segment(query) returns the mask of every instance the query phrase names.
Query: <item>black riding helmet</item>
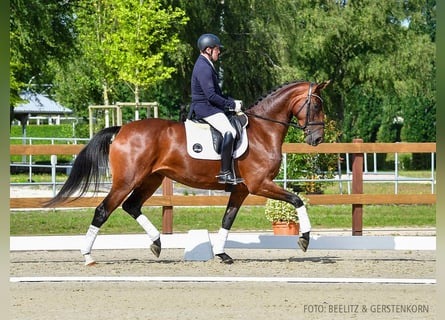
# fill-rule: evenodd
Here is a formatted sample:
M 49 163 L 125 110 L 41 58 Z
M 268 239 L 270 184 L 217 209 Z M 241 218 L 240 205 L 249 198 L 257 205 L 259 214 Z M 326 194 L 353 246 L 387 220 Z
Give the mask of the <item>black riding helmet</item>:
M 197 44 L 200 51 L 204 51 L 207 47 L 214 48 L 212 47 L 219 46 L 220 48 L 224 48 L 224 47 L 221 43 L 220 39 L 215 35 L 214 34 L 206 33 L 208 34 L 204 34 L 199 37 Z

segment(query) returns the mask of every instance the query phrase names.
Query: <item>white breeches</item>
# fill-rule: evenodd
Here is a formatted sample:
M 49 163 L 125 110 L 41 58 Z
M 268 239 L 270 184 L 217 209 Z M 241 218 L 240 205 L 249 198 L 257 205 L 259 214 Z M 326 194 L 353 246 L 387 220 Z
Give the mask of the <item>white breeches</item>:
M 210 116 L 203 119 L 207 122 L 217 130 L 224 136 L 226 132 L 231 132 L 234 139 L 237 137 L 236 131 L 231 124 L 227 117 L 222 113 L 217 113 L 215 114 Z

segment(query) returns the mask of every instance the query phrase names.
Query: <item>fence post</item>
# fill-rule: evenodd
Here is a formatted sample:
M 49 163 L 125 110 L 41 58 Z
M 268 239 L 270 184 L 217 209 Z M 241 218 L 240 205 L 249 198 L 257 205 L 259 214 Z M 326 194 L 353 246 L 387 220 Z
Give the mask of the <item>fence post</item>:
M 352 163 L 352 194 L 363 194 L 363 169 L 364 157 L 363 153 L 354 153 Z M 362 228 L 363 204 L 352 204 L 352 236 L 362 236 Z M 353 139 L 353 143 L 363 143 L 363 139 Z
M 56 171 L 57 159 L 57 155 L 51 155 L 50 160 L 51 158 L 51 178 L 52 182 L 53 196 L 57 195 L 56 194 Z
M 162 233 L 165 234 L 172 234 L 173 232 L 173 206 L 163 206 L 162 209 Z M 173 184 L 172 180 L 166 177 L 165 177 L 162 184 L 163 196 L 172 196 L 173 194 Z

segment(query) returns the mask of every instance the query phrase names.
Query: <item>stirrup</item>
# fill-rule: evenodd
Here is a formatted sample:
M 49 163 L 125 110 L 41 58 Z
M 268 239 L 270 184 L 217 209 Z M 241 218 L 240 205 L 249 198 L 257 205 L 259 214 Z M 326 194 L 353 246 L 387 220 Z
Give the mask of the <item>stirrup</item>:
M 223 184 L 232 184 L 234 185 L 245 182 L 244 181 L 244 179 L 240 178 L 238 178 L 230 172 L 225 171 L 227 172 L 222 172 L 218 175 L 216 176 L 218 180 L 218 183 Z

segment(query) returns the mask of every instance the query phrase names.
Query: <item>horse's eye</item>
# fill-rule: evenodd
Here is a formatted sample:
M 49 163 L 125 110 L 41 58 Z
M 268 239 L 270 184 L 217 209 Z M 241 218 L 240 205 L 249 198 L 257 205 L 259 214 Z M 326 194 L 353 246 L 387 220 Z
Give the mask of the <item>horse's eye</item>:
M 319 103 L 315 103 L 314 106 L 314 111 L 316 112 L 320 112 L 322 109 L 322 105 Z

